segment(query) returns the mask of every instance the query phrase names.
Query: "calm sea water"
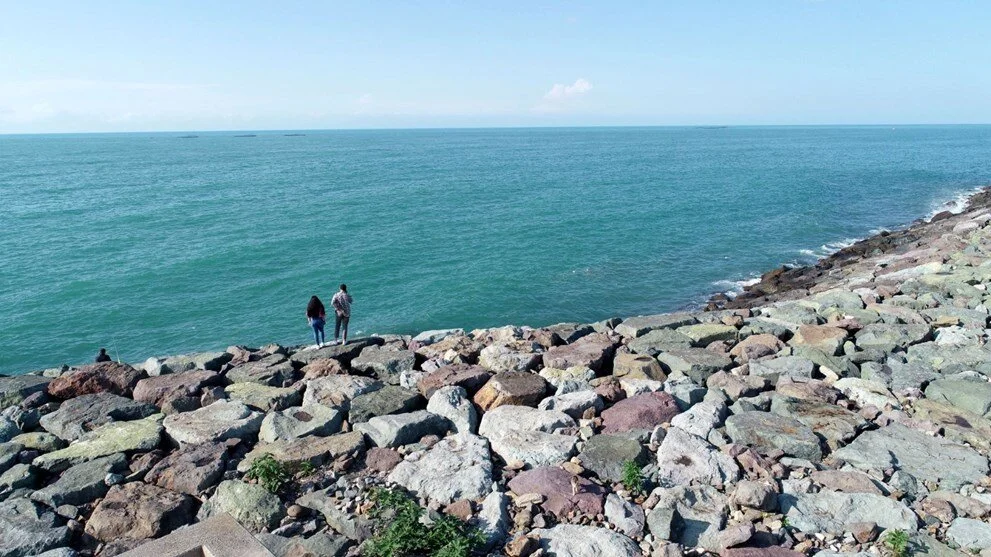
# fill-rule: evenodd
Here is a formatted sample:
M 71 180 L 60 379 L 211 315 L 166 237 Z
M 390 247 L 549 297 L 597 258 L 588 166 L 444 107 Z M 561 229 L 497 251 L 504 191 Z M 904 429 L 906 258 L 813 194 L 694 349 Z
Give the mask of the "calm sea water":
M 430 328 L 495 326 L 509 323 L 537 325 L 675 310 L 779 264 L 810 260 L 875 229 L 902 225 L 991 180 L 991 127 L 648 128 L 434 130 L 306 132 L 302 137 L 262 131 L 255 137 L 235 137 L 236 133 L 84 135 L 0 136 L 0 372 L 13 373 L 90 360 L 101 345 L 125 360 L 244 344 L 303 343 L 312 338 L 302 312 L 312 293 L 328 302 L 340 281 L 348 282 L 355 298 L 352 332 L 413 332 Z

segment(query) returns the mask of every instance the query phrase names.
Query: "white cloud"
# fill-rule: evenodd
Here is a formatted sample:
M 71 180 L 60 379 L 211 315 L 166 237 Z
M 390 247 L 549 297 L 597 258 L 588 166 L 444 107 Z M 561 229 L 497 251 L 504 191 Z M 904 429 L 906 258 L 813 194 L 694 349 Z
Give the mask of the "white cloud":
M 593 88 L 592 84 L 587 80 L 583 78 L 578 78 L 572 85 L 556 84 L 543 96 L 547 100 L 561 100 L 585 94 Z

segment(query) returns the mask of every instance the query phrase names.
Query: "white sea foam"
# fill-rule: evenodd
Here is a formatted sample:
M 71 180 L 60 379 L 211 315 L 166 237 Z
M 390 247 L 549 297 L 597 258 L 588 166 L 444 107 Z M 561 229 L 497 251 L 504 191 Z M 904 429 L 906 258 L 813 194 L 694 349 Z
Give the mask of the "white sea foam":
M 731 299 L 733 299 L 744 291 L 745 287 L 760 283 L 760 275 L 756 275 L 749 278 L 735 281 L 729 280 L 721 280 L 713 282 L 712 285 L 716 287 L 718 291 L 722 293 Z
M 959 193 L 950 200 L 942 203 L 937 203 L 927 217 L 931 218 L 940 212 L 947 211 L 954 214 L 958 214 L 964 211 L 972 197 L 983 190 L 986 186 L 980 186 Z

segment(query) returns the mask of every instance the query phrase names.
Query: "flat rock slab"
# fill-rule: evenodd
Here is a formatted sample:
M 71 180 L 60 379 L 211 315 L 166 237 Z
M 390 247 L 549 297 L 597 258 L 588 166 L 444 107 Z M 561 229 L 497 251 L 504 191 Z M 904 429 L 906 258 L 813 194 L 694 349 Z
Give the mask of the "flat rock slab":
M 790 342 L 794 345 L 801 345 L 810 346 L 820 350 L 829 355 L 838 355 L 841 351 L 842 346 L 848 335 L 846 330 L 838 327 L 826 325 L 802 325 L 797 330 Z
M 191 497 L 140 482 L 132 482 L 112 487 L 105 498 L 96 507 L 86 524 L 85 533 L 103 541 L 111 541 L 121 538 L 143 539 L 156 537 L 167 534 L 177 528 L 192 522 L 196 501 Z
M 306 381 L 306 388 L 303 399 L 303 405 L 320 404 L 328 406 L 340 406 L 344 405 L 357 396 L 379 390 L 385 385 L 381 382 L 367 377 L 344 375 L 334 375 Z
M 245 404 L 236 401 L 220 400 L 194 411 L 166 416 L 163 424 L 168 435 L 178 443 L 210 443 L 235 438 L 253 437 L 258 433 L 264 415 L 248 408 Z
M 988 415 L 991 411 L 991 383 L 981 380 L 970 380 L 948 378 L 935 380 L 926 387 L 925 392 L 927 398 L 946 403 L 958 408 L 980 415 Z
M 223 443 L 209 443 L 189 445 L 169 454 L 155 465 L 145 476 L 145 482 L 173 491 L 197 496 L 220 480 L 226 468 L 227 448 Z
M 727 355 L 700 348 L 686 348 L 664 351 L 656 356 L 666 374 L 681 373 L 690 378 L 697 384 L 703 385 L 710 376 L 731 366 L 733 362 Z
M 364 423 L 355 425 L 355 430 L 366 434 L 377 447 L 396 447 L 417 442 L 425 435 L 442 435 L 450 428 L 450 422 L 445 418 L 424 410 L 410 413 L 375 417 Z
M 416 362 L 416 353 L 410 350 L 397 350 L 376 346 L 370 346 L 363 349 L 357 358 L 351 361 L 351 367 L 362 373 L 373 374 L 380 380 L 387 384 L 398 385 L 402 373 L 413 370 Z
M 65 440 L 75 440 L 87 432 L 112 421 L 126 421 L 144 418 L 158 412 L 155 406 L 110 393 L 96 393 L 73 398 L 63 403 L 57 411 L 41 416 L 40 424 L 45 430 Z
M 38 555 L 51 549 L 67 545 L 70 538 L 70 532 L 66 526 L 56 526 L 59 522 L 55 514 L 30 500 L 22 498 L 16 498 L 0 503 L 0 554 L 4 557 L 26 557 Z
M 678 405 L 672 396 L 665 392 L 655 392 L 624 399 L 602 412 L 604 433 L 619 433 L 637 430 L 646 430 L 651 431 L 656 426 L 670 422 L 673 417 L 679 413 Z
M 417 388 L 423 396 L 429 399 L 439 388 L 450 386 L 456 386 L 464 388 L 468 395 L 473 395 L 486 383 L 493 374 L 480 366 L 459 364 L 443 367 L 419 380 L 417 384 Z
M 869 424 L 862 416 L 833 404 L 818 403 L 781 397 L 774 397 L 771 403 L 771 413 L 796 420 L 811 429 L 816 435 L 824 440 L 828 446 L 834 449 L 854 438 L 859 432 L 867 428 Z
M 535 406 L 543 399 L 549 384 L 539 375 L 528 372 L 507 372 L 494 375 L 473 397 L 474 401 L 484 412 L 504 405 Z
M 239 472 L 247 472 L 254 460 L 268 454 L 282 462 L 307 462 L 318 467 L 342 457 L 360 454 L 365 448 L 364 436 L 358 431 L 333 435 L 326 437 L 308 437 L 285 441 L 278 441 L 271 443 L 259 443 L 242 459 L 237 468 Z
M 586 367 L 595 371 L 601 371 L 604 367 L 613 357 L 614 345 L 605 335 L 593 334 L 582 338 L 572 344 L 552 347 L 543 354 L 543 361 L 544 367 L 560 369 L 566 369 L 577 366 Z
M 538 405 L 538 409 L 545 410 L 554 410 L 562 412 L 577 420 L 582 418 L 586 411 L 591 409 L 596 415 L 603 410 L 604 404 L 600 396 L 593 391 L 578 391 L 570 393 L 549 397 L 542 400 Z
M 551 410 L 543 410 L 522 406 L 502 406 L 487 412 L 483 415 L 479 426 L 479 435 L 490 438 L 497 437 L 511 431 L 540 431 L 549 433 L 561 428 L 570 428 L 578 426 L 575 420 L 562 412 Z
M 365 422 L 376 416 L 405 413 L 423 409 L 425 401 L 418 392 L 393 385 L 387 385 L 381 389 L 356 396 L 350 403 L 349 418 L 349 423 L 354 424 Z
M 607 555 L 611 557 L 632 557 L 641 555 L 639 546 L 632 540 L 624 535 L 605 528 L 566 524 L 560 524 L 549 529 L 537 529 L 532 532 L 538 537 L 541 549 L 548 555 L 563 557 L 598 557 Z
M 6 408 L 10 406 L 17 405 L 27 397 L 37 392 L 42 392 L 46 391 L 51 379 L 46 377 L 30 375 L 21 375 L 10 377 L 0 376 L 0 408 Z
M 519 461 L 530 467 L 537 467 L 557 465 L 567 460 L 575 454 L 577 439 L 574 435 L 561 435 L 536 431 L 528 431 L 512 430 L 489 438 L 493 452 L 499 455 L 506 463 Z
M 977 482 L 989 472 L 988 460 L 977 452 L 964 446 L 911 429 L 900 424 L 893 424 L 880 429 L 863 433 L 847 446 L 833 452 L 833 458 L 844 461 L 856 468 L 867 471 L 893 468 L 907 472 L 919 480 L 937 483 L 941 489 L 956 490 L 965 485 Z
M 162 416 L 158 414 L 139 420 L 109 423 L 83 435 L 80 439 L 66 448 L 40 455 L 33 460 L 32 465 L 50 472 L 60 472 L 74 465 L 117 453 L 133 451 L 147 451 L 155 448 L 159 445 L 162 428 Z
M 260 429 L 259 436 L 260 441 L 269 442 L 280 440 L 289 440 L 312 435 L 319 436 L 330 435 L 339 432 L 345 415 L 339 408 L 325 406 L 321 404 L 312 404 L 307 406 L 288 408 L 284 410 L 267 413 L 264 418 Z
M 672 314 L 662 314 L 656 315 L 631 317 L 626 319 L 615 327 L 614 331 L 623 336 L 629 338 L 634 338 L 641 337 L 653 331 L 667 329 L 675 329 L 679 327 L 695 324 L 699 321 L 691 314 L 687 313 L 674 313 Z
M 657 463 L 658 467 L 657 480 L 660 484 L 668 487 L 696 483 L 707 485 L 722 486 L 737 480 L 740 475 L 740 468 L 732 457 L 719 451 L 705 440 L 677 428 L 670 428 L 657 451 Z
M 863 472 L 852 470 L 822 470 L 812 472 L 811 477 L 814 481 L 822 485 L 824 490 L 833 491 L 838 491 L 848 493 L 867 493 L 877 495 L 885 495 L 885 493 L 872 478 Z
M 449 504 L 457 500 L 482 498 L 490 492 L 493 479 L 488 440 L 468 433 L 445 438 L 428 450 L 412 453 L 396 466 L 389 476 L 389 481 L 399 484 L 420 496 L 444 504 Z
M 749 411 L 730 416 L 726 421 L 726 433 L 736 443 L 751 446 L 766 451 L 777 449 L 784 451 L 786 455 L 817 461 L 821 460 L 822 454 L 818 439 L 811 429 L 797 420 L 759 411 Z
M 196 517 L 200 521 L 210 517 L 224 513 L 230 514 L 234 519 L 248 530 L 255 533 L 275 527 L 284 515 L 285 510 L 281 501 L 277 496 L 268 492 L 259 484 L 250 484 L 237 480 L 228 480 L 220 483 L 212 496 L 203 505 Z
M 353 360 L 366 348 L 370 346 L 379 346 L 384 343 L 383 339 L 376 337 L 367 337 L 369 338 L 352 339 L 345 345 L 333 345 L 318 349 L 312 350 L 302 350 L 295 353 L 291 356 L 291 361 L 298 367 L 302 367 L 317 359 L 324 359 L 329 358 L 338 360 L 345 364 L 349 364 Z
M 794 379 L 811 379 L 815 368 L 814 362 L 805 358 L 794 356 L 785 356 L 766 360 L 749 361 L 749 374 L 766 378 L 773 383 L 777 383 L 780 377 L 788 377 Z
M 147 376 L 143 370 L 138 370 L 126 364 L 121 364 L 114 362 L 101 363 L 85 366 L 54 379 L 47 386 L 48 393 L 56 398 L 68 399 L 87 394 L 107 392 L 127 397 L 131 396 L 134 387 L 139 380 Z
M 624 464 L 630 460 L 642 466 L 646 463 L 648 453 L 641 443 L 627 437 L 616 435 L 601 434 L 591 437 L 585 444 L 583 451 L 578 455 L 583 467 L 592 471 L 602 480 L 612 482 L 618 482 L 622 480 Z
M 592 515 L 601 514 L 604 510 L 605 489 L 579 476 L 575 476 L 560 467 L 544 467 L 522 472 L 511 480 L 507 486 L 518 496 L 533 493 L 542 495 L 545 499 L 542 507 L 560 518 L 566 517 L 572 510 Z
M 110 456 L 97 459 L 74 466 L 64 471 L 58 479 L 53 483 L 32 493 L 30 497 L 53 508 L 63 505 L 74 505 L 78 506 L 87 504 L 105 495 L 109 489 L 104 480 L 108 473 L 121 472 L 127 468 L 127 460 L 122 452 Z
M 973 519 L 958 517 L 951 524 L 946 533 L 947 538 L 961 548 L 972 551 L 977 550 L 983 550 L 991 548 L 991 525 L 981 521 Z
M 910 509 L 900 502 L 882 496 L 865 493 L 827 492 L 813 494 L 783 495 L 779 496 L 779 504 L 783 513 L 787 518 L 790 526 L 807 533 L 815 533 L 824 532 L 836 535 L 840 535 L 851 531 L 852 526 L 858 523 L 873 522 L 885 530 L 902 530 L 910 533 L 917 531 L 917 517 Z
M 703 347 L 713 342 L 731 340 L 735 340 L 740 333 L 735 327 L 727 325 L 715 323 L 701 323 L 699 324 L 683 326 L 676 329 L 677 332 L 691 339 L 694 345 Z
M 280 354 L 274 354 L 258 361 L 248 362 L 228 370 L 225 376 L 227 380 L 233 383 L 253 383 L 270 386 L 281 387 L 293 382 L 294 370 L 292 363 Z
M 862 349 L 875 348 L 890 352 L 897 348 L 905 349 L 914 344 L 925 342 L 931 338 L 932 330 L 929 325 L 920 324 L 910 325 L 912 324 L 900 325 L 879 323 L 866 325 L 855 335 L 857 346 Z
M 512 347 L 498 344 L 488 346 L 481 350 L 478 361 L 479 365 L 494 372 L 522 372 L 531 370 L 537 367 L 542 360 L 542 353 L 517 350 Z
M 198 397 L 204 387 L 222 384 L 223 379 L 218 373 L 211 371 L 192 371 L 146 378 L 141 380 L 135 385 L 133 395 L 134 400 L 151 404 L 160 408 L 178 399 L 189 397 Z
M 634 353 L 656 357 L 659 353 L 671 350 L 691 348 L 693 344 L 692 339 L 673 330 L 669 329 L 657 329 L 649 332 L 641 336 L 630 341 L 626 346 Z
M 276 387 L 254 383 L 236 383 L 226 387 L 225 391 L 230 399 L 239 401 L 252 408 L 265 412 L 279 410 L 298 405 L 302 402 L 302 393 L 297 389 L 290 387 Z

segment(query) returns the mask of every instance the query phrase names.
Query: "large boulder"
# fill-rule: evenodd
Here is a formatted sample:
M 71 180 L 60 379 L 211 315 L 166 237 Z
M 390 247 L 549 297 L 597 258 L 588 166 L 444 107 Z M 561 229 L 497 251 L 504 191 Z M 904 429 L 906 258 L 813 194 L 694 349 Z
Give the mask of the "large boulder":
M 445 505 L 463 499 L 480 499 L 490 492 L 493 480 L 489 449 L 489 443 L 483 438 L 467 433 L 463 433 L 445 438 L 429 449 L 412 453 L 394 468 L 389 476 L 389 481 L 399 484 L 420 496 Z
M 457 364 L 443 367 L 429 374 L 417 382 L 417 388 L 423 396 L 429 399 L 439 388 L 450 386 L 456 386 L 464 388 L 469 395 L 474 395 L 491 377 L 492 373 L 482 367 L 463 364 Z
M 637 430 L 642 431 L 651 431 L 657 426 L 668 422 L 679 413 L 678 405 L 672 396 L 665 392 L 652 392 L 625 399 L 602 412 L 604 433 L 619 433 Z
M 670 374 L 680 373 L 692 379 L 696 384 L 703 385 L 710 376 L 722 370 L 727 369 L 732 365 L 732 360 L 726 355 L 699 348 L 686 348 L 669 350 L 658 354 L 657 358 L 664 371 Z
M 562 519 L 574 510 L 587 514 L 594 515 L 603 513 L 606 490 L 600 486 L 558 467 L 542 467 L 520 473 L 509 482 L 508 486 L 517 496 L 534 493 L 542 495 L 545 499 L 542 507 Z
M 394 385 L 387 385 L 381 389 L 359 395 L 350 401 L 349 421 L 352 425 L 365 422 L 376 416 L 405 413 L 424 408 L 424 400 L 417 392 Z
M 959 379 L 951 377 L 934 381 L 927 386 L 925 392 L 927 398 L 948 404 L 979 415 L 991 415 L 991 384 L 981 379 Z
M 652 356 L 656 356 L 662 352 L 672 350 L 690 348 L 693 344 L 693 340 L 671 329 L 658 329 L 649 332 L 644 335 L 630 341 L 627 345 L 628 349 L 635 353 Z
M 59 525 L 61 522 L 54 513 L 26 498 L 14 498 L 0 503 L 0 552 L 3 557 L 27 557 L 39 555 L 51 549 L 69 544 L 70 536 L 68 527 Z
M 379 337 L 368 337 L 364 338 L 352 339 L 345 345 L 333 344 L 319 349 L 311 350 L 301 350 L 294 353 L 290 359 L 293 363 L 295 367 L 302 367 L 316 360 L 323 359 L 335 359 L 345 364 L 349 364 L 366 348 L 370 346 L 381 346 L 385 341 Z
M 158 410 L 152 405 L 136 401 L 107 392 L 79 396 L 62 403 L 57 410 L 41 417 L 40 424 L 45 430 L 65 440 L 75 440 L 87 432 L 112 421 L 125 421 L 139 419 L 155 414 Z
M 641 337 L 653 331 L 669 329 L 675 329 L 684 326 L 695 324 L 698 322 L 694 316 L 688 313 L 674 313 L 672 314 L 665 314 L 631 317 L 626 319 L 615 327 L 615 331 L 624 337 L 633 338 Z
M 668 540 L 679 543 L 687 547 L 699 547 L 715 553 L 723 547 L 718 533 L 724 529 L 728 514 L 728 498 L 712 486 L 703 485 L 699 486 L 677 486 L 669 488 L 656 488 L 650 496 L 656 499 L 657 503 L 647 516 L 647 523 L 651 532 L 656 538 Z
M 682 326 L 676 329 L 677 332 L 684 335 L 692 340 L 695 346 L 705 346 L 717 341 L 736 340 L 740 332 L 735 327 L 719 323 L 700 323 L 698 324 Z
M 853 439 L 859 432 L 867 428 L 869 423 L 860 415 L 833 404 L 820 403 L 793 399 L 778 396 L 772 399 L 771 412 L 777 415 L 796 420 L 810 429 L 819 437 L 824 440 L 829 447 L 834 449 Z
M 63 449 L 40 455 L 33 460 L 33 465 L 49 472 L 59 472 L 75 465 L 102 457 L 124 452 L 151 450 L 159 446 L 162 428 L 162 416 L 157 414 L 140 420 L 109 423 L 83 435 L 74 443 Z
M 133 394 L 133 399 L 163 408 L 180 399 L 199 397 L 204 387 L 220 385 L 224 379 L 216 372 L 203 370 L 164 375 L 143 379 L 136 384 Z
M 921 481 L 928 481 L 939 485 L 941 489 L 957 490 L 964 485 L 977 482 L 989 473 L 988 459 L 973 450 L 938 437 L 933 437 L 900 424 L 892 424 L 880 429 L 863 433 L 851 443 L 833 453 L 833 458 L 844 461 L 854 467 L 866 471 L 892 468 L 905 471 Z
M 227 447 L 222 443 L 191 444 L 169 454 L 155 465 L 145 476 L 145 482 L 173 491 L 197 496 L 218 482 L 226 469 Z
M 500 406 L 509 405 L 536 406 L 544 396 L 548 386 L 546 381 L 539 375 L 527 372 L 507 372 L 494 375 L 473 397 L 474 401 L 484 412 Z
M 227 380 L 233 383 L 253 383 L 270 386 L 282 387 L 292 382 L 294 375 L 294 369 L 292 363 L 282 354 L 273 354 L 260 360 L 245 363 L 227 371 L 226 376 Z
M 614 349 L 614 343 L 605 335 L 596 333 L 582 338 L 571 344 L 552 347 L 543 354 L 543 361 L 544 367 L 560 369 L 566 369 L 577 366 L 586 367 L 596 371 L 604 370 L 606 363 L 612 360 Z
M 810 325 L 806 324 L 799 327 L 790 342 L 793 345 L 801 345 L 810 346 L 820 350 L 829 355 L 840 355 L 843 344 L 849 334 L 846 330 L 838 327 L 827 325 Z
M 852 527 L 858 523 L 872 522 L 886 530 L 899 530 L 911 532 L 917 531 L 917 518 L 913 512 L 902 503 L 883 496 L 866 493 L 848 493 L 823 491 L 819 493 L 800 493 L 796 495 L 779 495 L 779 504 L 791 527 L 807 533 L 818 533 L 822 532 L 838 535 L 850 532 Z
M 755 447 L 764 451 L 780 449 L 787 455 L 817 461 L 821 460 L 822 454 L 818 439 L 812 430 L 797 420 L 765 412 L 755 411 L 747 411 L 729 417 L 726 421 L 726 433 L 736 443 Z
M 531 351 L 522 351 L 506 345 L 497 344 L 485 347 L 479 354 L 479 365 L 493 372 L 523 372 L 535 369 L 542 359 L 542 354 Z
M 648 453 L 641 443 L 634 439 L 618 435 L 601 434 L 591 437 L 585 444 L 583 451 L 578 455 L 583 467 L 593 472 L 601 479 L 608 482 L 618 482 L 622 480 L 625 463 L 632 461 L 641 466 L 646 463 Z
M 438 390 L 431 396 L 426 408 L 429 412 L 445 417 L 451 422 L 452 430 L 456 433 L 476 433 L 479 425 L 479 416 L 476 408 L 467 397 L 467 392 L 460 386 L 448 386 Z
M 197 515 L 197 519 L 201 521 L 212 516 L 223 513 L 228 513 L 243 526 L 250 531 L 256 533 L 275 527 L 285 513 L 284 506 L 277 496 L 267 491 L 259 484 L 250 484 L 236 480 L 227 480 L 220 483 L 212 496 L 205 502 Z
M 344 375 L 333 375 L 307 381 L 302 405 L 321 404 L 328 406 L 340 406 L 344 405 L 357 396 L 383 388 L 383 383 L 367 377 Z
M 340 430 L 344 417 L 344 412 L 336 408 L 317 404 L 313 404 L 306 406 L 289 408 L 281 411 L 267 413 L 263 419 L 259 433 L 259 441 L 272 442 L 279 440 L 289 440 L 312 435 L 321 436 L 330 435 Z
M 245 404 L 236 401 L 220 400 L 194 411 L 166 416 L 163 424 L 169 437 L 179 443 L 210 443 L 235 438 L 249 438 L 255 436 L 259 431 L 264 415 L 248 408 Z
M 105 362 L 82 367 L 52 380 L 47 387 L 49 394 L 59 399 L 68 399 L 87 394 L 107 392 L 127 397 L 131 396 L 133 389 L 137 382 L 147 375 L 143 370 L 138 370 L 128 365 L 115 362 Z
M 613 362 L 613 376 L 642 379 L 647 379 L 659 381 L 664 381 L 667 377 L 660 364 L 655 358 L 649 355 L 620 352 L 615 355 Z
M 946 533 L 947 539 L 961 548 L 974 552 L 991 549 L 991 525 L 979 520 L 961 517 L 957 517 L 950 525 Z
M 127 467 L 127 460 L 123 453 L 118 453 L 76 465 L 63 472 L 59 478 L 51 484 L 32 493 L 30 497 L 35 500 L 45 504 L 54 509 L 62 505 L 85 505 L 107 494 L 109 487 L 105 482 L 106 474 L 124 471 Z
M 548 555 L 553 555 L 561 557 L 598 557 L 607 555 L 611 557 L 633 557 L 641 555 L 639 546 L 627 536 L 605 528 L 567 524 L 560 524 L 548 529 L 538 529 L 533 532 L 538 538 L 542 550 Z
M 669 487 L 699 483 L 705 485 L 722 486 L 737 480 L 740 475 L 739 467 L 732 457 L 719 451 L 705 440 L 677 428 L 670 428 L 657 452 L 657 460 L 658 468 L 657 479 L 660 484 Z
M 894 324 L 878 323 L 865 325 L 856 335 L 856 345 L 862 349 L 875 348 L 889 352 L 897 348 L 905 349 L 912 345 L 921 343 L 931 339 L 932 330 L 929 325 L 919 324 Z
M 12 377 L 0 376 L 0 408 L 5 408 L 19 404 L 27 397 L 37 392 L 45 392 L 51 379 L 46 377 L 31 375 L 21 375 Z
M 113 487 L 95 509 L 86 524 L 85 531 L 88 535 L 103 541 L 112 541 L 122 538 L 143 539 L 157 537 L 167 534 L 179 527 L 192 522 L 196 504 L 192 497 L 140 482 L 132 482 Z
M 370 346 L 363 349 L 357 358 L 351 361 L 351 367 L 361 373 L 372 374 L 384 383 L 392 385 L 399 385 L 401 373 L 413 370 L 416 358 L 415 352 L 408 350 L 397 350 L 376 346 Z
M 247 382 L 245 383 L 235 383 L 226 387 L 225 390 L 230 400 L 239 401 L 252 408 L 265 412 L 279 410 L 298 405 L 302 402 L 302 394 L 298 389 L 291 387 L 277 387 Z
M 533 467 L 556 465 L 566 460 L 574 454 L 577 440 L 574 435 L 560 434 L 555 433 L 562 428 L 572 428 L 576 426 L 575 421 L 566 414 L 556 411 L 543 411 L 521 406 L 501 406 L 484 414 L 479 429 L 479 434 L 489 439 L 493 451 L 507 462 L 519 461 Z
M 355 430 L 363 433 L 369 437 L 377 447 L 396 447 L 417 442 L 425 435 L 443 435 L 450 427 L 450 422 L 445 418 L 424 410 L 410 413 L 373 417 L 367 422 L 355 425 Z
M 796 356 L 786 356 L 764 360 L 750 361 L 748 367 L 751 375 L 766 378 L 772 383 L 776 383 L 782 377 L 787 377 L 793 379 L 811 379 L 816 365 L 810 360 Z
M 354 457 L 361 454 L 365 449 L 365 443 L 363 434 L 357 431 L 337 434 L 326 437 L 311 437 L 268 443 L 259 443 L 248 453 L 244 457 L 238 465 L 237 470 L 241 472 L 247 472 L 254 461 L 266 455 L 270 455 L 277 460 L 283 462 L 300 463 L 307 462 L 316 467 L 322 466 L 338 459 Z
M 538 409 L 545 410 L 554 410 L 563 412 L 576 419 L 581 419 L 587 410 L 592 410 L 596 415 L 605 407 L 602 399 L 595 391 L 583 390 L 546 398 L 542 400 L 538 406 Z

